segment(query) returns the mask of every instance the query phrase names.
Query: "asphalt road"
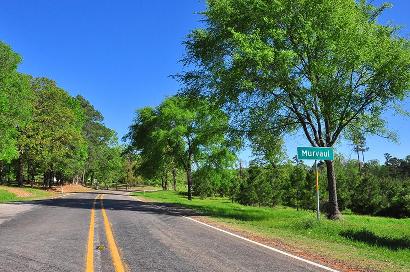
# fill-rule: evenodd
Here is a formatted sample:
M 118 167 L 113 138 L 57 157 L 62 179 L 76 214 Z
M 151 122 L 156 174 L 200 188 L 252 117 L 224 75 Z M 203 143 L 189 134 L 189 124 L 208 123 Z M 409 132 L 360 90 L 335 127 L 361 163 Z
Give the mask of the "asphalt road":
M 193 271 L 325 271 L 321 268 L 248 242 L 190 220 L 184 217 L 189 211 L 174 208 L 170 206 L 140 202 L 120 192 L 100 191 L 102 192 L 74 194 L 59 199 L 34 201 L 29 204 L 0 204 L 0 271 L 54 271 Z

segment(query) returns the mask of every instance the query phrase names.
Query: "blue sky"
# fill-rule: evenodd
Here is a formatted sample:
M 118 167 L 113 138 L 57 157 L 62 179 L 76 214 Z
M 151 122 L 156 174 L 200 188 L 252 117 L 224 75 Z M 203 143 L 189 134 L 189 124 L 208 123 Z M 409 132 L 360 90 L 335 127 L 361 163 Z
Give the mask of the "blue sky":
M 52 79 L 73 95 L 80 94 L 87 98 L 105 117 L 105 122 L 107 126 L 117 131 L 120 137 L 125 134 L 133 118 L 136 109 L 145 106 L 156 106 L 167 96 L 175 94 L 180 86 L 169 76 L 180 72 L 182 68 L 179 62 L 184 52 L 182 42 L 190 30 L 200 26 L 201 16 L 196 13 L 205 9 L 205 0 L 179 0 L 175 1 L 157 0 L 136 1 L 130 0 L 124 1 L 38 0 L 34 1 L 14 0 L 3 1 L 0 11 L 0 40 L 7 43 L 17 52 L 23 56 L 23 62 L 20 71 L 36 76 L 44 76 Z M 410 154 L 410 120 L 402 117 L 394 117 L 389 112 L 386 116 L 391 128 L 399 133 L 400 145 L 373 136 L 367 141 L 370 148 L 366 158 L 383 160 L 383 153 L 388 152 L 395 156 L 402 157 Z M 393 8 L 387 11 L 380 19 L 383 24 L 389 21 L 403 26 L 402 35 L 410 38 L 410 1 L 400 0 L 392 0 Z M 296 145 L 307 145 L 302 135 L 289 136 L 286 144 L 289 156 L 293 156 L 296 151 Z M 350 147 L 343 142 L 336 149 L 349 157 L 355 157 Z M 249 152 L 243 152 L 242 157 L 247 161 Z M 405 102 L 405 108 L 410 111 L 410 102 Z M 379 3 L 383 1 L 377 0 L 373 3 Z

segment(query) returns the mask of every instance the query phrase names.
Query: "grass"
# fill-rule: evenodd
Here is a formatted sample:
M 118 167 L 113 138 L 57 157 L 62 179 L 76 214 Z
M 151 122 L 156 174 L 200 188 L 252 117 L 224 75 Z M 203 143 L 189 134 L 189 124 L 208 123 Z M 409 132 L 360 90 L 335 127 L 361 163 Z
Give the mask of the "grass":
M 17 201 L 24 201 L 41 199 L 48 198 L 53 195 L 51 194 L 53 193 L 44 190 L 32 188 L 25 187 L 19 188 L 31 194 L 27 197 L 19 197 L 12 193 L 7 190 L 10 188 L 18 188 L 16 187 L 0 186 L 0 203 L 10 202 Z
M 399 219 L 346 214 L 341 221 L 333 221 L 323 218 L 319 223 L 315 219 L 315 213 L 308 211 L 297 211 L 293 208 L 281 207 L 270 208 L 245 206 L 234 203 L 225 198 L 197 199 L 188 201 L 184 195 L 169 191 L 159 191 L 157 192 L 135 193 L 134 195 L 161 202 L 176 204 L 199 211 L 213 220 L 266 237 L 280 240 L 293 247 L 332 259 L 339 260 L 347 264 L 372 270 L 387 271 L 410 271 L 410 219 Z
M 6 190 L 2 189 L 0 189 L 0 203 L 8 202 L 13 201 L 15 201 L 17 199 L 16 195 L 15 195 L 11 193 Z

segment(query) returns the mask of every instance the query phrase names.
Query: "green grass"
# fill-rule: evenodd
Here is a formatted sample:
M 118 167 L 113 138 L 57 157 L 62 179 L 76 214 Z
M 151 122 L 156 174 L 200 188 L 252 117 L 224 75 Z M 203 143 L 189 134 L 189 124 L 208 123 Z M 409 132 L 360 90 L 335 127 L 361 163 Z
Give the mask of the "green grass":
M 8 187 L 4 186 L 0 186 L 0 203 L 10 202 L 17 201 L 24 201 L 41 199 L 48 198 L 52 196 L 52 193 L 49 192 L 44 190 L 32 188 L 23 187 L 21 189 L 32 194 L 28 197 L 18 197 L 14 194 L 8 191 L 7 190 Z
M 1 189 L 0 190 L 0 203 L 8 202 L 17 200 L 17 199 L 16 195 L 13 194 L 5 190 Z
M 160 202 L 173 203 L 199 211 L 216 221 L 226 223 L 234 227 L 275 239 L 279 239 L 294 247 L 313 253 L 317 253 L 323 256 L 366 268 L 384 271 L 410 271 L 410 219 L 399 219 L 346 214 L 341 221 L 333 221 L 323 218 L 319 223 L 315 219 L 315 213 L 307 211 L 297 211 L 292 208 L 283 207 L 269 208 L 250 207 L 232 203 L 227 198 L 196 199 L 189 201 L 181 194 L 169 191 L 161 191 L 157 192 L 135 193 L 136 196 L 140 196 Z

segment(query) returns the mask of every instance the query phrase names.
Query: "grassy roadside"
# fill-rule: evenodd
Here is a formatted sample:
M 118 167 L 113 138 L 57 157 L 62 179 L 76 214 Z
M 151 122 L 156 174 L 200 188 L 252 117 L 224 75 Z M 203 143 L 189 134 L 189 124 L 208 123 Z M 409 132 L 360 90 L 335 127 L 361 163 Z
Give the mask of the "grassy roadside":
M 31 188 L 24 187 L 20 188 L 4 186 L 0 186 L 0 203 L 10 202 L 17 201 L 24 201 L 42 199 L 52 197 L 54 194 L 51 192 L 39 189 Z M 15 193 L 11 192 L 14 190 L 19 190 L 20 193 L 21 191 L 21 196 L 19 196 Z
M 293 248 L 334 260 L 340 260 L 342 263 L 375 271 L 410 271 L 410 219 L 399 219 L 354 215 L 344 215 L 343 220 L 336 222 L 324 219 L 320 223 L 316 222 L 314 213 L 306 211 L 296 211 L 295 209 L 283 207 L 269 208 L 250 207 L 232 203 L 227 198 L 195 199 L 189 202 L 183 195 L 170 191 L 161 191 L 157 192 L 136 193 L 133 195 L 161 202 L 178 204 L 199 211 L 216 223 L 220 223 L 264 237 L 281 241 Z

